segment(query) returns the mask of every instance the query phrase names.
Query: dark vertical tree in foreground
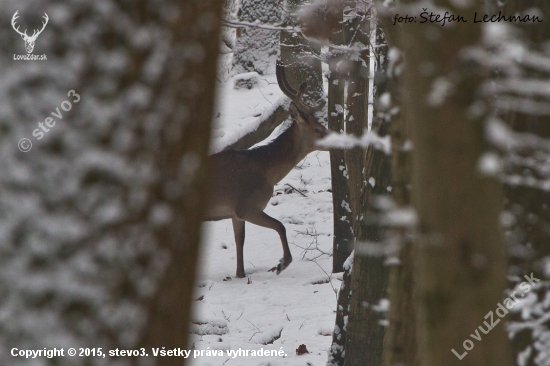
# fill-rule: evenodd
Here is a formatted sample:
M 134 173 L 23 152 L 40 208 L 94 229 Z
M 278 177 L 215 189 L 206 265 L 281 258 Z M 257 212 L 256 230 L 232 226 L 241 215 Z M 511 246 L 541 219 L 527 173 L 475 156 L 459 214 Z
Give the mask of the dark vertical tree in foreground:
M 390 128 L 392 144 L 391 169 L 392 173 L 391 194 L 395 210 L 403 212 L 411 212 L 410 186 L 411 164 L 411 154 L 410 129 L 402 101 L 403 92 L 400 78 L 403 70 L 404 62 L 399 42 L 403 26 L 398 25 L 394 26 L 386 13 L 387 9 L 380 7 L 380 15 L 378 19 L 389 49 L 386 61 L 378 71 L 377 79 L 382 79 L 386 89 L 386 94 L 378 98 L 375 105 L 375 115 L 381 114 L 381 117 L 391 121 Z M 402 225 L 396 225 L 389 233 L 392 243 L 397 246 L 397 253 L 389 253 L 397 256 L 398 262 L 392 262 L 388 287 L 388 295 L 390 307 L 388 313 L 388 324 L 384 340 L 383 366 L 392 366 L 400 364 L 411 366 L 418 366 L 415 316 L 413 299 L 414 275 L 413 251 L 410 228 L 412 223 L 402 223 Z
M 384 328 L 381 322 L 383 316 L 377 306 L 384 295 L 386 290 L 388 269 L 384 264 L 384 258 L 367 256 L 361 249 L 344 266 L 343 282 L 338 295 L 338 304 L 332 345 L 329 351 L 328 365 L 357 365 L 365 363 L 376 364 L 381 362 Z M 369 48 L 371 33 L 371 6 L 361 3 L 349 4 L 350 8 L 343 20 L 341 33 L 335 30 L 331 35 L 333 41 L 343 41 L 344 47 L 334 47 L 329 54 L 329 64 L 330 70 L 329 87 L 329 119 L 341 120 L 339 131 L 361 137 L 368 130 L 369 65 L 370 61 Z M 373 202 L 378 195 L 387 195 L 390 183 L 389 156 L 384 152 L 371 146 L 367 149 L 357 147 L 342 154 L 345 165 L 340 163 L 339 171 L 332 167 L 337 176 L 347 178 L 344 182 L 349 190 L 349 198 L 341 201 L 334 196 L 335 219 L 352 225 L 350 240 L 361 242 L 360 248 L 364 247 L 362 241 L 381 242 L 383 237 L 380 230 L 379 213 L 374 209 Z M 371 131 L 382 136 L 387 135 L 389 126 L 384 118 L 375 118 Z M 337 272 L 336 263 L 342 263 L 346 257 L 343 249 L 350 253 L 352 248 L 340 248 L 335 246 L 334 251 L 340 260 L 335 257 L 335 266 L 333 270 Z M 341 244 L 336 228 L 335 224 L 335 244 Z M 328 12 L 332 10 L 338 2 L 328 3 Z M 383 84 L 379 84 L 380 94 L 385 92 Z M 344 100 L 344 85 L 340 86 L 342 78 L 346 83 Z M 385 55 L 379 54 L 378 61 L 383 60 Z M 339 215 L 340 206 L 346 210 Z M 335 97 L 341 92 L 341 100 Z
M 354 183 L 352 171 L 361 177 L 360 185 L 357 198 L 352 194 L 352 199 L 356 202 L 353 206 L 359 216 L 355 220 L 356 242 L 350 289 L 350 311 L 347 332 L 345 366 L 374 365 L 381 365 L 385 327 L 383 321 L 385 317 L 381 302 L 386 296 L 389 268 L 385 263 L 385 255 L 373 254 L 372 248 L 380 247 L 385 241 L 386 233 L 382 225 L 382 218 L 385 214 L 385 208 L 380 205 L 380 199 L 386 198 L 391 190 L 390 157 L 387 153 L 371 145 L 361 153 L 361 164 L 350 170 L 350 185 Z M 378 100 L 387 90 L 387 84 L 384 79 L 378 78 L 375 83 L 375 93 L 374 98 L 377 102 L 377 107 L 373 116 L 370 132 L 382 137 L 388 136 L 390 127 L 389 120 L 379 111 Z M 386 58 L 385 48 L 381 47 L 385 42 L 379 37 L 376 52 L 370 55 L 375 58 L 377 70 L 381 70 Z M 362 109 L 363 113 L 362 120 L 367 123 L 367 99 L 365 97 Z M 357 88 L 349 88 L 347 97 L 357 97 L 358 92 Z M 352 74 L 351 81 L 361 86 L 361 76 Z M 365 83 L 363 93 L 368 94 L 368 83 Z M 366 9 L 365 17 L 371 17 L 370 9 Z M 350 107 L 350 115 L 356 108 Z M 365 40 L 364 44 L 370 44 L 370 40 Z
M 192 296 L 194 287 L 200 238 L 200 220 L 204 211 L 207 182 L 207 173 L 203 162 L 208 150 L 215 93 L 215 80 L 218 49 L 219 21 L 223 0 L 211 0 L 203 2 L 184 1 L 177 3 L 179 14 L 169 30 L 173 35 L 171 48 L 175 54 L 169 60 L 162 84 L 163 89 L 174 93 L 169 100 L 174 103 L 164 133 L 163 147 L 157 159 L 161 179 L 153 194 L 154 198 L 161 202 L 165 201 L 173 207 L 174 214 L 169 225 L 157 234 L 161 247 L 170 257 L 156 293 L 148 305 L 148 321 L 142 341 L 143 346 L 173 348 L 187 345 Z M 164 365 L 180 365 L 182 360 L 177 357 L 168 357 L 160 362 Z
M 346 263 L 353 250 L 353 233 L 347 170 L 345 162 L 345 151 L 341 149 L 331 149 L 330 154 L 333 208 L 333 273 L 344 272 L 341 285 L 338 293 L 336 315 L 331 347 L 328 351 L 328 366 L 344 365 L 344 350 L 347 332 L 346 327 L 349 311 L 349 306 L 352 258 Z M 345 128 L 345 94 L 347 66 L 345 61 L 347 57 L 346 52 L 340 50 L 336 47 L 330 47 L 327 60 L 329 68 L 328 79 L 328 126 L 329 130 L 339 133 L 343 132 Z M 333 1 L 326 10 L 327 17 L 332 18 L 333 22 L 325 22 L 326 26 L 330 28 L 329 40 L 332 45 L 344 46 L 343 11 L 343 1 Z
M 333 273 L 344 272 L 343 265 L 353 250 L 353 238 L 352 221 L 347 170 L 345 162 L 345 151 L 341 149 L 331 149 L 330 153 L 333 202 L 333 224 L 334 228 L 333 249 Z M 328 80 L 328 126 L 329 130 L 339 133 L 343 132 L 345 128 L 345 93 L 347 74 L 346 52 L 340 50 L 336 47 L 329 47 L 328 60 L 329 69 Z M 334 24 L 327 23 L 332 29 L 329 40 L 332 45 L 341 46 L 345 45 L 343 23 L 343 2 L 335 0 L 327 10 L 327 14 L 331 15 L 334 19 Z
M 478 161 L 486 147 L 484 141 L 485 113 L 471 113 L 471 105 L 479 100 L 479 87 L 487 75 L 484 67 L 465 55 L 464 49 L 480 43 L 482 29 L 465 22 L 448 25 L 411 23 L 405 27 L 401 40 L 407 64 L 404 72 L 405 108 L 411 123 L 413 150 L 412 173 L 413 203 L 418 215 L 418 233 L 415 239 L 415 293 L 420 364 L 424 366 L 457 365 L 511 365 L 503 321 L 472 347 L 466 341 L 483 323 L 485 315 L 496 308 L 504 289 L 507 259 L 498 223 L 502 202 L 501 190 L 497 179 L 478 173 Z M 457 7 L 451 0 L 438 3 L 453 14 L 468 17 L 475 11 L 482 13 L 481 3 L 473 3 L 468 7 Z M 422 12 L 420 2 L 411 2 L 408 9 L 418 13 Z M 424 72 L 423 66 L 429 65 L 433 72 Z M 461 361 L 451 350 L 466 358 Z
M 66 4 L 47 0 L 23 2 L 5 1 L 0 4 L 1 19 L 10 19 L 18 9 L 23 28 L 39 25 L 45 12 L 49 15 L 49 23 L 36 43 L 35 54 L 47 54 L 47 61 L 15 61 L 12 54 L 24 54 L 22 38 L 8 26 L 0 29 L 6 52 L 0 56 L 2 111 L 0 115 L 0 242 L 1 282 L 0 363 L 7 366 L 15 363 L 9 352 L 12 347 L 31 349 L 80 347 L 137 349 L 143 347 L 187 348 L 190 302 L 195 275 L 200 228 L 207 178 L 201 164 L 207 152 L 213 103 L 220 14 L 223 1 L 190 1 L 160 0 L 139 2 L 92 0 Z M 118 365 L 137 363 L 181 366 L 184 360 L 178 357 L 154 360 L 149 348 L 149 357 L 127 357 L 109 360 Z M 63 357 L 54 359 L 56 365 L 85 365 L 105 364 L 107 358 Z M 29 152 L 18 151 L 17 143 L 22 137 L 30 139 L 33 145 Z M 52 111 L 63 116 L 42 124 Z M 40 140 L 32 133 L 37 128 L 44 134 Z

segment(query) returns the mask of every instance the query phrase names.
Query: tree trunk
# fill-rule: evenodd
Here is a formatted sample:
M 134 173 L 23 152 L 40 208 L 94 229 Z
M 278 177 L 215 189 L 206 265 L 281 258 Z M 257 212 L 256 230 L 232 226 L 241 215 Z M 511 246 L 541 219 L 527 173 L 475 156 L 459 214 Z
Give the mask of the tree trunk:
M 330 154 L 333 208 L 333 273 L 343 272 L 342 283 L 338 293 L 335 323 L 331 346 L 328 352 L 328 359 L 327 366 L 340 366 L 344 364 L 347 321 L 349 314 L 349 308 L 353 243 L 352 221 L 347 171 L 345 161 L 345 151 L 341 149 L 331 149 Z M 335 48 L 330 48 L 328 62 L 329 66 L 328 83 L 328 129 L 340 133 L 344 132 L 345 126 L 345 96 L 344 92 L 346 79 L 345 69 L 341 66 L 346 57 L 345 53 Z M 334 45 L 344 45 L 343 32 L 341 25 L 343 14 L 343 3 L 339 3 L 337 11 L 338 25 L 332 32 L 330 41 Z M 346 267 L 343 266 L 349 257 L 349 261 Z
M 380 302 L 385 297 L 389 270 L 385 263 L 385 255 L 371 255 L 367 252 L 371 245 L 381 245 L 385 238 L 380 219 L 385 212 L 376 205 L 377 198 L 387 196 L 390 183 L 390 157 L 371 146 L 367 149 L 355 149 L 346 151 L 346 160 L 348 168 L 354 227 L 356 243 L 350 290 L 350 311 L 347 330 L 345 366 L 374 365 L 381 365 L 385 327 L 384 322 L 385 315 Z M 369 53 L 361 53 L 361 63 L 356 63 L 350 74 L 347 96 L 349 101 L 348 106 L 347 132 L 359 136 L 366 131 L 368 126 L 368 95 L 369 91 L 368 76 Z M 364 45 L 370 44 L 370 22 L 363 20 L 359 22 L 351 22 L 350 34 Z M 376 114 L 370 130 L 383 137 L 389 133 L 389 123 Z M 375 85 L 375 101 L 385 90 L 384 81 Z M 364 15 L 367 20 L 370 16 L 371 9 L 365 8 Z
M 350 312 L 347 332 L 345 366 L 374 365 L 381 365 L 385 327 L 384 323 L 385 309 L 379 308 L 382 300 L 386 295 L 389 273 L 389 268 L 385 263 L 386 259 L 385 255 L 373 255 L 369 254 L 370 245 L 382 245 L 385 238 L 385 230 L 381 226 L 381 218 L 385 212 L 377 206 L 377 198 L 388 195 L 388 188 L 391 184 L 390 159 L 383 151 L 377 150 L 371 146 L 366 150 L 364 167 L 364 179 L 367 183 L 358 199 L 362 211 L 357 224 L 357 235 L 351 284 Z M 373 118 L 372 131 L 383 137 L 389 133 L 389 123 L 380 118 Z M 379 84 L 375 87 L 378 92 L 384 93 L 384 86 Z
M 345 361 L 345 348 L 347 336 L 347 326 L 349 317 L 351 292 L 350 293 L 353 258 L 353 254 L 350 252 L 349 260 L 343 264 L 343 273 L 342 284 L 338 293 L 335 325 L 333 334 L 331 347 L 329 348 L 327 366 L 343 366 Z
M 406 210 L 411 208 L 410 193 L 411 165 L 410 128 L 403 109 L 400 74 L 399 70 L 404 62 L 402 53 L 399 49 L 399 40 L 402 27 L 398 25 L 394 26 L 391 19 L 383 15 L 378 18 L 381 34 L 387 43 L 387 47 L 391 50 L 391 60 L 385 51 L 383 62 L 375 79 L 382 79 L 377 89 L 379 96 L 388 93 L 385 97 L 389 97 L 389 103 L 381 103 L 382 97 L 377 99 L 374 108 L 374 115 L 389 120 L 392 143 L 391 169 L 392 173 L 391 192 L 393 202 L 397 210 Z M 388 325 L 384 339 L 383 366 L 405 365 L 410 366 L 418 366 L 415 316 L 413 299 L 414 277 L 413 252 L 410 228 L 406 226 L 390 228 L 390 233 L 393 243 L 398 246 L 398 262 L 391 265 L 388 289 L 389 304 Z M 383 43 L 377 41 L 377 46 Z
M 334 228 L 333 247 L 333 273 L 344 272 L 343 264 L 353 251 L 353 241 L 352 218 L 350 203 L 350 197 L 347 168 L 345 162 L 345 151 L 341 149 L 330 149 L 331 175 L 333 203 L 333 224 Z M 328 99 L 328 129 L 338 133 L 344 132 L 345 128 L 345 87 L 347 70 L 345 66 L 347 55 L 332 46 L 329 50 Z M 336 12 L 338 16 L 338 26 L 333 30 L 330 41 L 334 45 L 340 46 L 344 44 L 344 37 L 342 25 L 343 13 L 343 3 L 338 3 L 339 7 Z
M 481 66 L 459 54 L 464 48 L 479 43 L 482 29 L 469 23 L 457 22 L 451 25 L 437 26 L 439 36 L 436 41 L 430 35 L 425 25 L 416 23 L 408 24 L 401 37 L 407 63 L 404 76 L 406 113 L 411 122 L 413 150 L 412 179 L 413 193 L 412 198 L 419 219 L 418 234 L 415 239 L 415 295 L 420 364 L 424 366 L 457 365 L 511 365 L 506 335 L 501 321 L 481 342 L 473 343 L 469 336 L 482 324 L 484 316 L 495 309 L 502 297 L 506 275 L 506 255 L 498 225 L 498 219 L 502 203 L 501 190 L 497 179 L 480 175 L 477 170 L 478 160 L 484 151 L 484 115 L 474 116 L 468 112 L 487 73 Z M 483 13 L 479 3 L 468 8 L 454 6 L 452 1 L 444 1 L 439 4 L 456 16 L 470 17 L 473 12 Z M 418 66 L 430 64 L 434 72 L 428 75 Z
M 368 9 L 365 9 L 364 18 L 357 16 L 344 22 L 344 28 L 345 44 L 361 44 L 366 49 L 353 57 L 358 61 L 348 61 L 349 74 L 348 72 L 346 111 L 347 109 L 345 133 L 360 136 L 368 130 L 369 72 L 370 54 L 367 47 L 370 42 L 370 21 L 364 19 L 369 17 Z M 361 198 L 365 193 L 368 177 L 368 173 L 365 167 L 366 157 L 366 149 L 356 147 L 345 151 L 345 159 L 348 176 L 348 184 L 350 192 L 350 199 L 351 219 L 354 237 L 358 237 L 359 229 L 365 207 L 362 205 Z
M 321 62 L 319 57 L 320 49 L 318 46 L 309 43 L 300 33 L 280 32 L 280 44 L 281 60 L 286 67 L 285 71 L 288 81 L 293 88 L 297 89 L 302 82 L 307 82 L 306 92 L 303 98 L 307 104 L 314 105 L 318 103 L 321 98 L 324 98 L 322 72 Z M 287 16 L 285 20 L 285 24 L 290 25 L 295 25 L 296 21 L 293 14 L 298 10 L 298 7 L 304 4 L 305 0 L 286 0 Z
M 197 264 L 201 225 L 200 221 L 203 216 L 208 179 L 204 164 L 197 165 L 205 160 L 208 150 L 215 95 L 215 79 L 217 62 L 219 29 L 219 21 L 215 21 L 205 30 L 205 25 L 195 20 L 209 15 L 219 19 L 223 1 L 218 0 L 205 3 L 186 1 L 180 3 L 180 17 L 172 27 L 175 41 L 184 49 L 190 44 L 200 44 L 204 51 L 204 59 L 199 62 L 185 59 L 186 52 L 182 54 L 169 69 L 179 70 L 185 64 L 184 72 L 173 71 L 170 80 L 175 91 L 176 105 L 183 105 L 185 109 L 175 108 L 174 118 L 182 121 L 180 139 L 166 138 L 166 152 L 160 156 L 160 160 L 163 184 L 158 187 L 156 193 L 159 200 L 171 201 L 174 206 L 175 215 L 171 225 L 159 233 L 159 242 L 164 251 L 169 254 L 170 261 L 160 282 L 158 290 L 148 305 L 149 318 L 142 342 L 142 346 L 174 348 L 187 346 L 188 332 Z M 181 360 L 177 357 L 165 357 L 162 361 L 163 365 L 181 366 Z M 171 193 L 165 185 L 183 183 L 182 187 Z M 174 129 L 173 133 L 177 136 L 178 131 Z M 163 87 L 168 88 L 167 82 Z
M 280 58 L 280 36 L 278 31 L 267 30 L 258 28 L 248 27 L 237 31 L 238 35 L 234 49 L 233 66 L 233 73 L 237 74 L 254 71 L 261 75 L 274 74 L 276 60 Z M 284 0 L 240 0 L 241 4 L 238 17 L 240 21 L 253 22 L 258 21 L 265 24 L 279 24 L 283 21 L 285 16 L 284 5 Z
M 57 357 L 52 361 L 57 365 L 143 364 L 182 365 L 181 357 L 154 360 L 149 347 L 146 351 L 150 357 L 68 357 L 68 347 L 110 350 L 156 346 L 187 349 L 190 308 L 207 178 L 201 163 L 206 157 L 212 116 L 219 33 L 219 18 L 223 1 L 202 2 L 161 0 L 136 2 L 83 0 L 71 5 L 50 0 L 43 0 L 39 10 L 34 2 L 0 3 L 0 16 L 9 20 L 18 9 L 22 22 L 39 24 L 45 8 L 51 20 L 38 39 L 34 53 L 47 55 L 47 61 L 17 61 L 7 54 L 0 55 L 2 114 L 0 125 L 0 225 L 1 257 L 0 284 L 2 314 L 0 350 L 0 364 L 9 365 L 18 362 L 11 355 L 10 348 L 43 349 L 64 348 L 66 357 Z M 6 48 L 25 55 L 23 40 L 9 27 L 1 27 L 0 34 Z M 33 143 L 32 150 L 23 153 L 14 146 L 21 137 L 28 138 L 19 145 L 23 151 Z
M 220 81 L 226 81 L 229 79 L 232 69 L 233 60 L 235 52 L 234 52 L 236 44 L 237 29 L 230 27 L 221 27 L 220 46 L 220 53 L 218 59 L 217 76 Z M 222 14 L 222 18 L 228 20 L 235 21 L 239 18 L 237 17 L 240 6 L 240 0 L 224 0 L 224 4 Z

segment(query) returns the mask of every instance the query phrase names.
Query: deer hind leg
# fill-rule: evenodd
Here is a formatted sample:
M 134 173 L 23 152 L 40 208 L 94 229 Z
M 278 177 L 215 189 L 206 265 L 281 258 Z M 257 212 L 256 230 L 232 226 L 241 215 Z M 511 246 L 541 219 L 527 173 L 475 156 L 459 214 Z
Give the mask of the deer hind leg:
M 268 228 L 275 230 L 279 234 L 283 249 L 284 256 L 279 262 L 277 266 L 277 274 L 284 270 L 292 261 L 292 256 L 290 252 L 287 240 L 286 234 L 286 230 L 284 226 L 281 222 L 261 211 L 253 211 L 251 212 L 244 212 L 241 217 L 244 220 L 256 225 Z
M 237 264 L 236 277 L 241 278 L 245 277 L 244 265 L 243 256 L 243 251 L 245 236 L 245 221 L 239 220 L 235 218 L 232 218 L 233 227 L 236 246 L 237 254 Z

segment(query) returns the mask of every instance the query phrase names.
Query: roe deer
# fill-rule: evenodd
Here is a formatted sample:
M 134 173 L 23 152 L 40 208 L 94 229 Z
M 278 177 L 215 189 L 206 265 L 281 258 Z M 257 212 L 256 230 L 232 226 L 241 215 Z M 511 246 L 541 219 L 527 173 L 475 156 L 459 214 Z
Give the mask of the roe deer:
M 311 108 L 301 99 L 307 85 L 304 81 L 297 91 L 288 84 L 284 68 L 278 60 L 276 67 L 276 73 L 278 84 L 283 93 L 291 99 L 289 110 L 293 123 L 289 128 L 269 144 L 243 151 L 228 150 L 209 156 L 208 163 L 211 170 L 210 182 L 211 186 L 206 221 L 211 221 L 231 218 L 233 226 L 237 252 L 237 263 L 236 276 L 240 278 L 245 277 L 243 258 L 243 250 L 245 235 L 245 221 L 277 231 L 281 240 L 284 254 L 276 268 L 278 274 L 292 262 L 284 225 L 279 221 L 263 212 L 272 196 L 275 184 L 284 178 L 308 153 L 320 149 L 315 145 L 316 141 L 326 136 L 329 131 L 315 118 L 315 113 L 324 107 L 324 100 Z

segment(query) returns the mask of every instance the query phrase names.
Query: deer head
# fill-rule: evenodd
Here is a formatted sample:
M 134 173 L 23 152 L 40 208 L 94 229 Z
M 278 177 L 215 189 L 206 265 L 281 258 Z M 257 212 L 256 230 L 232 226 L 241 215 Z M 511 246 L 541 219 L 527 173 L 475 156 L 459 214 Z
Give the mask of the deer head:
M 310 106 L 305 103 L 302 98 L 307 86 L 307 82 L 302 82 L 297 90 L 290 86 L 286 77 L 285 69 L 281 62 L 277 60 L 276 69 L 276 74 L 278 83 L 280 88 L 286 96 L 290 98 L 291 102 L 289 110 L 292 119 L 297 122 L 300 128 L 305 131 L 302 135 L 304 145 L 308 146 L 308 150 L 326 150 L 315 146 L 316 141 L 326 136 L 330 131 L 321 124 L 315 114 L 322 109 L 325 105 L 324 99 L 315 106 Z
M 25 43 L 26 52 L 30 54 L 33 51 L 37 37 L 41 34 L 47 24 L 49 19 L 47 14 L 45 13 L 44 17 L 45 21 L 41 23 L 44 24 L 43 25 L 41 30 L 34 30 L 33 34 L 30 36 L 27 35 L 27 29 L 23 32 L 19 31 L 19 26 L 16 27 L 16 20 L 19 16 L 18 15 L 18 11 L 13 15 L 11 23 L 14 30 L 19 34 L 20 34 Z

